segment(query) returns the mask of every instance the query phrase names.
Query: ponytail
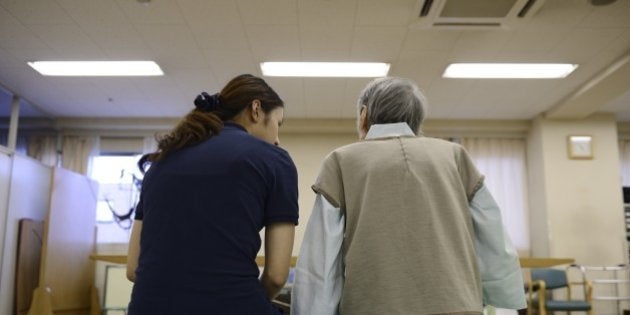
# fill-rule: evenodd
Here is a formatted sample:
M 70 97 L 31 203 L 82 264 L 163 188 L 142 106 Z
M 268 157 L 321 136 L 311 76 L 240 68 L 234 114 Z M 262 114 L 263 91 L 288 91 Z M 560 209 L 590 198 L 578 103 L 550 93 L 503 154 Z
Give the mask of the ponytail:
M 283 102 L 275 91 L 262 79 L 248 74 L 244 74 L 234 78 L 223 88 L 221 92 L 213 95 L 204 92 L 197 96 L 194 102 L 196 108 L 187 114 L 172 131 L 162 137 L 156 137 L 158 144 L 158 151 L 143 155 L 138 162 L 138 166 L 143 173 L 151 162 L 157 162 L 164 159 L 172 153 L 187 147 L 196 145 L 220 133 L 224 122 L 232 119 L 246 108 L 253 100 L 258 99 L 261 103 L 262 110 L 267 113 L 276 108 L 285 106 Z

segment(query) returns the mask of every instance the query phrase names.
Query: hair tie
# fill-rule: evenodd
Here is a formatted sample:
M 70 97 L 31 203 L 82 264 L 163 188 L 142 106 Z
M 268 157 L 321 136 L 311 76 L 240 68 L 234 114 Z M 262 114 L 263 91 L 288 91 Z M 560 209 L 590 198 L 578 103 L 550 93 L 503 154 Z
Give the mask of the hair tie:
M 219 107 L 220 104 L 219 95 L 218 93 L 211 95 L 205 92 L 203 92 L 197 96 L 194 102 L 196 108 L 202 111 L 207 112 L 215 110 Z

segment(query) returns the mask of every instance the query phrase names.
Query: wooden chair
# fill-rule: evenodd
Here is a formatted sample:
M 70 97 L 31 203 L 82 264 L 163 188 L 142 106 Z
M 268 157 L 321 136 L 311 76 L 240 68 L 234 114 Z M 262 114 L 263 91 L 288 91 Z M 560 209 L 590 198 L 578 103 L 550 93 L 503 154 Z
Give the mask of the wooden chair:
M 529 286 L 528 292 L 530 308 L 536 309 L 539 315 L 545 315 L 549 312 L 560 311 L 566 311 L 570 313 L 572 311 L 584 311 L 592 315 L 592 286 L 590 282 L 568 282 L 566 270 L 540 268 L 542 269 L 531 269 L 531 282 Z M 572 300 L 571 289 L 575 284 L 583 287 L 585 300 Z M 557 300 L 551 299 L 551 291 L 558 289 L 566 289 L 568 300 Z

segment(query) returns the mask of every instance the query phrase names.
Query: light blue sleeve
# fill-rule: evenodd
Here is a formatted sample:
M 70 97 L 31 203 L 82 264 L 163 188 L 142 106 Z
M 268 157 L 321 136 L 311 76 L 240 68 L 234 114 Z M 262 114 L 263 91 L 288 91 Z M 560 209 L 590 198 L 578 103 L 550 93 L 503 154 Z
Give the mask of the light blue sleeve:
M 295 315 L 308 315 L 312 314 L 325 315 L 329 314 L 333 315 L 337 314 L 343 286 L 343 275 L 342 246 L 344 233 L 345 219 L 340 210 L 332 205 L 321 195 L 317 194 L 312 213 L 309 219 L 295 270 L 295 281 L 293 285 L 291 296 L 291 313 Z
M 484 304 L 507 309 L 521 309 L 526 308 L 526 304 L 522 274 L 517 253 L 503 226 L 500 208 L 485 185 L 476 192 L 470 206 L 475 233 L 475 244 L 481 273 Z

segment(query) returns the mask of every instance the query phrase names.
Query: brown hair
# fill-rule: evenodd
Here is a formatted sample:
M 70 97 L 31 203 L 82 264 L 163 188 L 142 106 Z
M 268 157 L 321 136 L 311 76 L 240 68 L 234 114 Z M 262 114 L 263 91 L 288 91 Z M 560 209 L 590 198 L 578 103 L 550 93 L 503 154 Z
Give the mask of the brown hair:
M 278 107 L 284 107 L 284 103 L 273 89 L 261 78 L 248 74 L 242 74 L 230 80 L 220 93 L 210 96 L 206 92 L 199 95 L 195 101 L 196 108 L 189 112 L 178 124 L 174 129 L 164 136 L 156 137 L 158 144 L 158 151 L 146 154 L 139 160 L 138 165 L 143 172 L 148 163 L 162 160 L 172 153 L 184 148 L 196 145 L 219 133 L 223 127 L 223 122 L 231 120 L 250 105 L 255 100 L 260 100 L 263 112 L 268 113 Z

